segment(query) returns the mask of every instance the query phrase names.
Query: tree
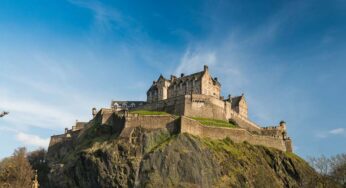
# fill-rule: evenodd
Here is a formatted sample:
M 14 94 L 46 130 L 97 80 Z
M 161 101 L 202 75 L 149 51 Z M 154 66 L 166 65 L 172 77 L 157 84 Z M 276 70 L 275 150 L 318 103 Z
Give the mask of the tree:
M 49 169 L 48 164 L 46 160 L 47 151 L 43 148 L 40 148 L 40 149 L 30 152 L 27 156 L 28 160 L 31 165 L 33 169 L 37 170 L 38 174 L 38 180 L 40 183 L 41 187 L 48 187 L 47 182 L 48 184 L 48 179 Z
M 26 148 L 23 147 L 21 148 L 16 149 L 11 157 L 6 158 L 0 162 L 0 185 L 3 187 L 11 187 L 15 188 L 30 187 L 32 178 L 34 174 L 30 164 L 29 163 L 26 156 L 27 152 L 26 153 Z
M 321 187 L 335 187 L 337 186 L 346 188 L 346 154 L 338 154 L 340 155 L 333 156 L 329 158 L 328 158 L 323 155 L 320 157 L 310 157 L 309 160 L 311 166 L 318 172 L 320 176 L 315 180 L 316 184 L 321 185 Z
M 337 182 L 338 182 L 345 188 L 346 188 L 346 154 L 340 154 L 331 158 L 331 169 L 330 174 L 333 179 Z

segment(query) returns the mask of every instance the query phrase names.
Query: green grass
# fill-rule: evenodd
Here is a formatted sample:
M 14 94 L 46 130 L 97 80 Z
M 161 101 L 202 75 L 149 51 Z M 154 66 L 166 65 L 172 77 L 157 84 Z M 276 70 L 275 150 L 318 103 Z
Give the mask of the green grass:
M 198 121 L 203 125 L 208 126 L 219 127 L 223 127 L 234 128 L 237 126 L 229 122 L 223 120 L 211 119 L 207 118 L 191 117 L 193 119 Z
M 157 111 L 141 110 L 133 110 L 135 111 L 131 111 L 129 112 L 133 114 L 146 115 L 168 115 L 170 114 L 162 111 Z

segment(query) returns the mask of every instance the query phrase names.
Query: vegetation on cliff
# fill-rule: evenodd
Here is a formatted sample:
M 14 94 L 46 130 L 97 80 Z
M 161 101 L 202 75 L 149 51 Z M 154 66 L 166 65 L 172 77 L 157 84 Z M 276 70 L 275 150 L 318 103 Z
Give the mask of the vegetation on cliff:
M 146 115 L 169 115 L 169 113 L 162 111 L 158 111 L 142 110 L 134 110 L 129 112 L 133 114 Z
M 96 125 L 88 128 L 74 141 L 67 145 L 59 145 L 49 150 L 48 155 L 52 169 L 49 178 L 51 187 L 196 187 L 200 186 L 207 187 L 316 187 L 317 173 L 303 160 L 294 154 L 282 152 L 274 149 L 243 143 L 239 144 L 233 143 L 230 139 L 218 140 L 204 139 L 186 134 L 171 135 L 165 130 L 150 131 L 140 128 L 136 128 L 130 139 L 118 137 L 111 126 L 104 126 Z
M 227 121 L 215 119 L 206 118 L 194 117 L 190 117 L 195 120 L 196 120 L 202 124 L 203 125 L 208 126 L 223 127 L 230 128 L 234 128 L 237 126 Z

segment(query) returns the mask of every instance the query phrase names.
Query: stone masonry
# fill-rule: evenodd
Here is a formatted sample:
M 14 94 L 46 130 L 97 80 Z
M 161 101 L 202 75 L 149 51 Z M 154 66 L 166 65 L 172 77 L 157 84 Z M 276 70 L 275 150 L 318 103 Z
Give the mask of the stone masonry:
M 168 129 L 172 134 L 183 133 L 188 133 L 193 135 L 215 139 L 223 139 L 227 137 L 231 139 L 235 142 L 241 142 L 246 141 L 255 145 L 261 145 L 278 149 L 284 151 L 292 152 L 292 140 L 287 136 L 286 125 L 285 121 L 281 121 L 278 126 L 263 127 L 251 121 L 248 117 L 248 106 L 244 94 L 237 96 L 228 95 L 227 98 L 221 96 L 221 85 L 216 77 L 212 78 L 206 65 L 202 71 L 189 75 L 182 74 L 179 78 L 173 75 L 168 80 L 161 75 L 150 87 L 147 92 L 147 101 L 111 101 L 111 108 L 103 108 L 99 110 L 92 108 L 93 122 L 98 121 L 100 125 L 111 126 L 116 126 L 120 136 L 131 140 L 131 135 L 135 127 L 141 127 L 148 130 L 163 129 Z M 65 134 L 52 136 L 49 147 L 72 139 L 78 136 L 82 130 L 88 127 L 89 123 L 77 121 L 75 125 L 70 129 L 65 129 Z M 232 128 L 206 126 L 193 119 L 195 117 L 228 121 L 238 127 Z M 167 112 L 172 115 L 142 115 L 136 114 L 136 110 L 161 111 Z

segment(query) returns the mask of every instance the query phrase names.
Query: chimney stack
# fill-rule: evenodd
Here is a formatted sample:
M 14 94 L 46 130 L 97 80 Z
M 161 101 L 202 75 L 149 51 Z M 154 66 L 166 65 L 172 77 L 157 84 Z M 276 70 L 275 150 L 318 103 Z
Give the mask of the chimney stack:
M 206 65 L 204 65 L 204 72 L 208 71 L 208 66 Z
M 175 77 L 177 76 L 171 75 L 171 79 L 170 77 L 171 81 L 173 81 L 177 78 Z

